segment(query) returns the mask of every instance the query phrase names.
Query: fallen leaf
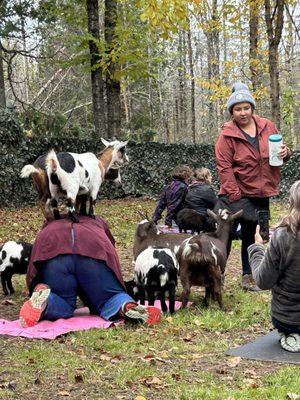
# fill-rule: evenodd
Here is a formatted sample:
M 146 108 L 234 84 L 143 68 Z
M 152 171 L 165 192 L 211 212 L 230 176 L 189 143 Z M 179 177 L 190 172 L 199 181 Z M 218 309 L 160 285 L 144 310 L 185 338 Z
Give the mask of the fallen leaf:
M 241 361 L 241 357 L 230 357 L 227 362 L 228 365 L 232 367 L 236 367 L 240 362 Z
M 76 383 L 82 383 L 84 380 L 82 375 L 75 375 L 74 379 Z
M 134 400 L 148 400 L 143 396 L 138 396 L 134 398 L 136 399 Z
M 1 304 L 4 305 L 13 305 L 16 303 L 12 300 L 6 299 L 2 301 Z
M 59 394 L 57 395 L 66 397 L 70 396 L 70 393 L 66 391 L 61 391 L 57 393 Z

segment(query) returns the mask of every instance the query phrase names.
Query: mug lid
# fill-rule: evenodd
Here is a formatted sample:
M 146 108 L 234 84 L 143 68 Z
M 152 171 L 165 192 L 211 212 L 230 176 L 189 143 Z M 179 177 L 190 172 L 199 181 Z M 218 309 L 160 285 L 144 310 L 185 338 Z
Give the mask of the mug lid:
M 282 140 L 282 135 L 278 134 L 273 134 L 269 136 L 269 141 L 276 142 L 278 142 Z

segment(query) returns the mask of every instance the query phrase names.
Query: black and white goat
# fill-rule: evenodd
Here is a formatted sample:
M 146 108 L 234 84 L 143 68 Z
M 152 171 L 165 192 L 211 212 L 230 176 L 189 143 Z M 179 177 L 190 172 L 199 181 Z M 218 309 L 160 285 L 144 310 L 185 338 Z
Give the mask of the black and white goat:
M 141 304 L 145 304 L 145 298 L 148 297 L 149 305 L 153 305 L 156 297 L 160 299 L 162 312 L 166 312 L 168 308 L 165 301 L 165 293 L 169 292 L 169 309 L 170 313 L 175 313 L 175 294 L 177 285 L 179 265 L 175 255 L 170 249 L 162 248 L 149 247 L 139 254 L 135 262 L 135 276 L 134 278 L 137 290 L 135 294 L 138 299 L 140 299 Z
M 58 199 L 62 197 L 66 197 L 69 210 L 69 216 L 74 221 L 78 221 L 75 210 L 87 216 L 85 204 L 88 198 L 90 203 L 89 212 L 89 216 L 94 217 L 94 207 L 99 189 L 104 179 L 113 180 L 118 187 L 121 184 L 120 169 L 128 160 L 126 149 L 127 142 L 115 141 L 109 142 L 102 138 L 100 139 L 106 147 L 100 154 L 98 159 L 93 153 L 84 153 L 80 154 L 65 152 L 56 153 L 52 150 L 46 155 L 40 156 L 33 165 L 28 164 L 22 168 L 21 177 L 25 178 L 31 175 L 39 193 L 41 206 L 47 219 L 51 218 L 49 202 L 53 210 L 54 218 L 59 219 L 60 217 L 58 209 Z
M 186 307 L 192 286 L 205 286 L 205 305 L 208 306 L 211 297 L 218 301 L 220 308 L 223 309 L 222 294 L 222 280 L 224 280 L 224 276 L 227 259 L 227 244 L 232 227 L 235 220 L 241 217 L 243 209 L 231 215 L 227 209 L 220 209 L 216 215 L 212 210 L 207 210 L 208 215 L 216 222 L 217 228 L 215 232 L 207 233 L 202 233 L 184 241 L 177 252 L 177 256 L 180 267 L 180 278 L 183 288 L 181 299 L 182 301 L 182 307 Z
M 1 280 L 3 291 L 5 295 L 11 294 L 15 292 L 12 283 L 12 276 L 15 274 L 26 274 L 27 270 L 32 249 L 32 245 L 26 242 L 20 241 L 7 241 L 0 249 L 0 268 Z

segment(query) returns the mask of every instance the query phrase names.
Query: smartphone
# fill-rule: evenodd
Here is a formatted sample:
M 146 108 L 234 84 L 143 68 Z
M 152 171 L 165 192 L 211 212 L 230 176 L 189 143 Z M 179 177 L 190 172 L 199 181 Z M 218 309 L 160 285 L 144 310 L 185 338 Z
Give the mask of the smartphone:
M 268 241 L 269 241 L 269 233 L 270 235 L 269 229 L 270 211 L 268 210 L 258 210 L 257 212 L 258 220 L 258 224 L 260 227 L 260 234 L 263 240 Z

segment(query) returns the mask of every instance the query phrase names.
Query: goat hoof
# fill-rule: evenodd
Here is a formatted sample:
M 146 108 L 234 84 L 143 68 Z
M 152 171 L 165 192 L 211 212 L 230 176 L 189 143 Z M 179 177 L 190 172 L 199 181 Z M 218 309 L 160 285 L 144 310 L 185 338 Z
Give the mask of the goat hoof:
M 89 218 L 95 219 L 95 215 L 94 214 L 90 214 L 92 215 L 89 215 Z

